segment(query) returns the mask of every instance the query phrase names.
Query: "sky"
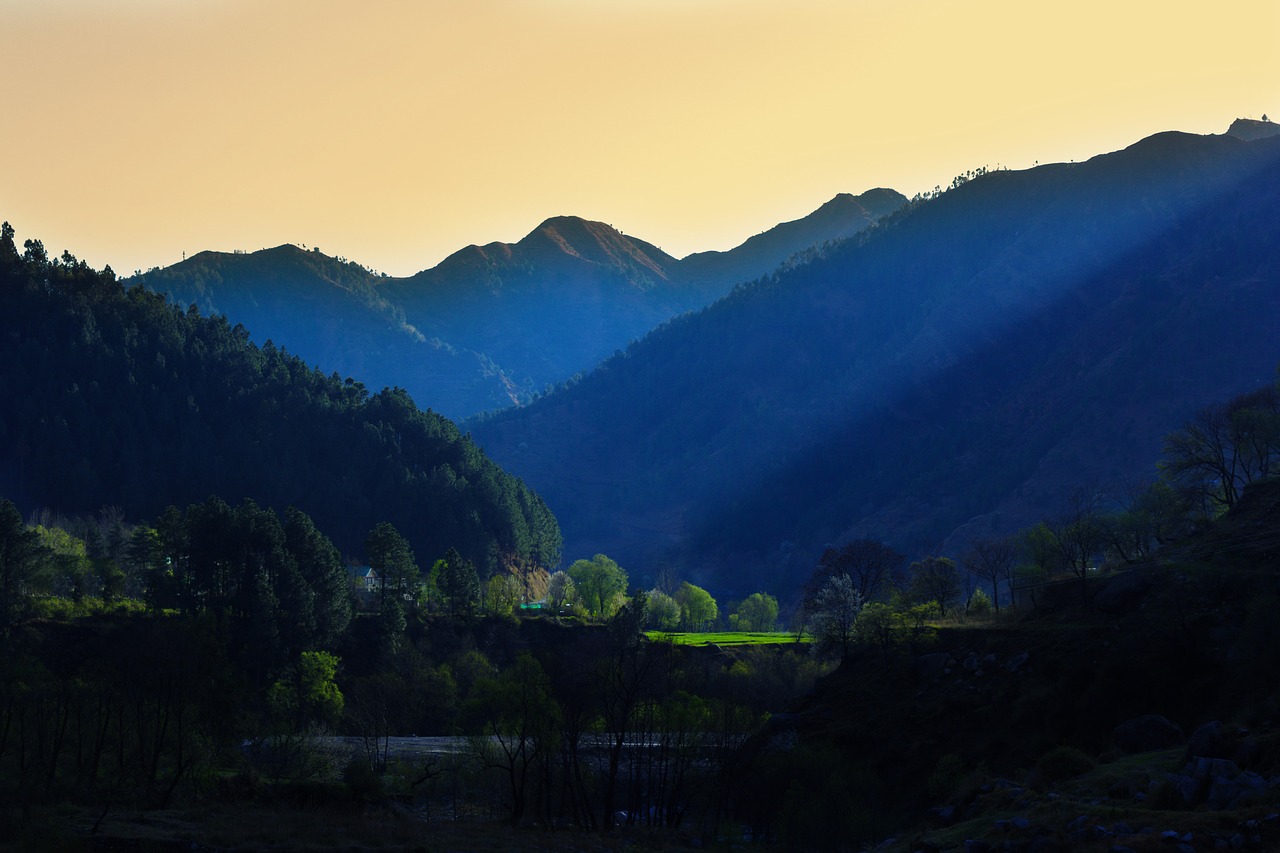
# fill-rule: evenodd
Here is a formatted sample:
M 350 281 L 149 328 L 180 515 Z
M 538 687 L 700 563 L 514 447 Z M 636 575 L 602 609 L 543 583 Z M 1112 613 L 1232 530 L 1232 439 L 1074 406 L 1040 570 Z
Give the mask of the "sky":
M 200 250 L 250 251 L 292 241 L 394 275 L 412 275 L 468 244 L 518 240 L 551 215 L 575 215 L 603 221 L 676 255 L 731 247 L 779 222 L 802 217 L 836 194 L 886 186 L 913 196 L 970 169 L 1087 159 L 1164 130 L 1221 134 L 1234 118 L 1280 114 L 1280 4 L 1276 0 L 1031 2 L 1017 0 L 347 0 L 0 0 L 0 76 L 8 98 L 0 116 L 0 215 L 24 238 L 123 274 L 176 263 Z

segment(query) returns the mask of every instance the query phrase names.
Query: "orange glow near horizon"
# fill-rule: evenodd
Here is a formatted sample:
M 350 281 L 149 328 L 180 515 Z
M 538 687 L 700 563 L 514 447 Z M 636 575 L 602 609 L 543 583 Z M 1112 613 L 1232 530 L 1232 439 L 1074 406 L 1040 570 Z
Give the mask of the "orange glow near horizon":
M 171 264 L 200 249 L 253 250 L 286 242 L 313 245 L 394 275 L 413 274 L 469 243 L 517 240 L 550 215 L 571 214 L 604 221 L 677 255 L 729 247 L 779 222 L 803 216 L 837 193 L 888 185 L 911 196 L 978 165 L 1019 167 L 1102 154 L 1164 129 L 1220 134 L 1234 118 L 1280 111 L 1280 6 L 1272 0 L 1225 0 L 1220 4 L 1079 2 L 1067 9 L 1003 0 L 679 0 L 384 0 L 360 6 L 328 0 L 116 0 L 0 0 L 0 70 L 9 100 L 0 122 L 0 213 L 20 234 L 122 273 Z

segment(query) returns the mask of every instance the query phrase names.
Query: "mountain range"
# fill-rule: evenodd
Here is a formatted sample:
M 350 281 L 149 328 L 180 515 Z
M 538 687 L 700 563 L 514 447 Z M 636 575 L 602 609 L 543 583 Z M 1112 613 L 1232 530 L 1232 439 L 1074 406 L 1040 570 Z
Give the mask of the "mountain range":
M 1163 438 L 1202 406 L 1272 381 L 1280 353 L 1275 331 L 1280 325 L 1280 139 L 1167 133 L 1085 162 L 983 174 L 931 199 L 914 202 L 860 235 L 735 292 L 699 313 L 678 317 L 607 361 L 581 382 L 524 406 L 469 424 L 485 451 L 538 490 L 561 521 L 568 558 L 601 551 L 643 576 L 664 567 L 729 594 L 794 590 L 808 575 L 823 547 L 858 535 L 884 540 L 914 555 L 953 551 L 969 537 L 1010 532 L 1055 514 L 1075 488 L 1102 491 L 1155 475 Z
M 519 242 L 464 247 L 434 267 L 407 278 L 382 277 L 356 263 L 287 245 L 248 254 L 203 252 L 169 268 L 154 270 L 131 281 L 168 295 L 179 304 L 195 304 L 203 314 L 223 314 L 247 327 L 259 343 L 271 340 L 308 361 L 362 380 L 371 387 L 396 386 L 407 389 L 419 404 L 455 418 L 526 402 L 539 392 L 581 373 L 669 318 L 714 302 L 736 284 L 768 274 L 792 257 L 854 234 L 902 206 L 907 199 L 893 190 L 877 189 L 855 196 L 841 193 L 807 217 L 773 227 L 727 252 L 704 252 L 679 260 L 648 243 L 601 223 L 570 216 L 549 218 Z
M 487 455 L 538 493 L 560 523 L 566 559 L 606 552 L 644 584 L 666 569 L 729 596 L 798 589 L 824 548 L 855 537 L 879 539 L 911 554 L 953 553 L 974 537 L 1011 532 L 1057 513 L 1074 490 L 1108 493 L 1155 475 L 1164 437 L 1203 406 L 1271 382 L 1280 354 L 1273 331 L 1279 327 L 1280 140 L 1271 122 L 1238 121 L 1220 137 L 1166 132 L 1088 161 L 966 175 L 945 191 L 911 201 L 887 189 L 836 198 L 807 218 L 773 228 L 729 252 L 697 254 L 678 260 L 607 225 L 571 217 L 552 217 L 518 243 L 471 246 L 410 279 L 380 277 L 354 263 L 288 245 L 246 256 L 205 253 L 138 281 L 202 312 L 225 312 L 236 336 L 270 339 L 327 373 L 351 373 L 367 384 L 406 387 L 420 406 L 454 414 L 492 410 L 463 424 Z

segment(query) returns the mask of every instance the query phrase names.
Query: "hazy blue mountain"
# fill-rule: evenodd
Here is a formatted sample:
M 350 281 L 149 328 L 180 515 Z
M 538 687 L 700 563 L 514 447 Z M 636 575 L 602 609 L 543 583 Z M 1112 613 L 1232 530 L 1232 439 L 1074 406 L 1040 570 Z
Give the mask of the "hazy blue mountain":
M 152 290 L 168 294 L 177 304 L 196 305 L 203 315 L 222 314 L 249 327 L 256 342 L 272 341 L 327 371 L 357 378 L 372 388 L 403 386 L 429 407 L 434 399 L 444 402 L 453 414 L 481 411 L 509 404 L 509 392 L 502 374 L 492 369 L 481 354 L 454 348 L 437 338 L 429 338 L 406 322 L 403 309 L 387 300 L 388 278 L 377 276 L 355 263 L 287 245 L 248 254 L 202 252 L 172 267 L 156 270 L 134 279 Z
M 778 268 L 794 256 L 800 255 L 810 248 L 853 236 L 878 220 L 901 208 L 908 201 L 900 193 L 889 189 L 874 189 L 857 196 L 842 192 L 804 218 L 780 224 L 767 231 L 752 237 L 737 247 L 725 252 L 702 252 L 686 256 L 680 263 L 680 273 L 690 281 L 727 282 L 734 283 L 749 281 Z
M 542 390 L 588 369 L 669 318 L 714 302 L 736 284 L 767 274 L 793 255 L 854 234 L 906 202 L 902 195 L 882 188 L 858 196 L 840 195 L 809 216 L 774 228 L 727 252 L 702 253 L 680 261 L 647 243 L 601 223 L 568 216 L 549 219 L 517 243 L 470 246 L 451 255 L 435 267 L 403 280 L 375 275 L 359 265 L 288 245 L 249 254 L 201 253 L 175 266 L 142 275 L 139 281 L 183 304 L 196 304 L 204 314 L 221 313 L 249 328 L 257 342 L 274 341 L 312 363 L 358 378 L 372 387 L 403 386 L 422 405 L 452 416 L 465 416 L 524 402 Z
M 707 309 L 666 324 L 568 389 L 470 425 L 485 450 L 540 491 L 561 521 L 568 558 L 607 552 L 641 579 L 663 563 L 724 592 L 787 591 L 807 575 L 823 545 L 854 535 L 875 536 L 915 553 L 934 551 L 969 534 L 1013 529 L 1058 511 L 1068 488 L 1153 474 L 1163 436 L 1204 404 L 1271 380 L 1280 354 L 1280 272 L 1280 140 L 1165 133 L 1087 162 L 990 173 L 887 218 L 865 234 L 736 292 Z

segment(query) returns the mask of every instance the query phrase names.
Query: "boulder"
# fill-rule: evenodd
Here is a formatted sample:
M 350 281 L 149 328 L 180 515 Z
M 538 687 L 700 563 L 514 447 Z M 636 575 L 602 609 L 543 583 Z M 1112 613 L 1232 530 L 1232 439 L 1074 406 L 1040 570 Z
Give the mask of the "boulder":
M 1231 778 L 1223 776 L 1213 776 L 1205 802 L 1211 808 L 1217 810 L 1231 810 L 1249 802 L 1259 800 L 1266 795 L 1268 788 L 1266 779 L 1254 773 L 1246 771 Z
M 1131 570 L 1117 574 L 1108 580 L 1104 587 L 1094 596 L 1094 606 L 1102 612 L 1113 613 L 1131 609 L 1144 597 L 1150 585 L 1150 580 L 1147 574 L 1140 570 Z
M 1173 747 L 1183 743 L 1185 737 L 1182 729 L 1162 715 L 1150 714 L 1134 718 L 1121 723 L 1114 730 L 1113 734 L 1116 745 L 1123 753 L 1137 753 Z
M 1230 753 L 1230 747 L 1227 741 L 1224 724 L 1220 721 L 1215 720 L 1203 724 L 1196 729 L 1187 741 L 1186 758 L 1190 760 L 1199 757 L 1224 759 L 1233 757 Z
M 931 679 L 939 678 L 947 674 L 949 667 L 953 664 L 953 660 L 948 653 L 943 652 L 922 655 L 917 658 L 916 665 L 917 672 L 922 678 Z

